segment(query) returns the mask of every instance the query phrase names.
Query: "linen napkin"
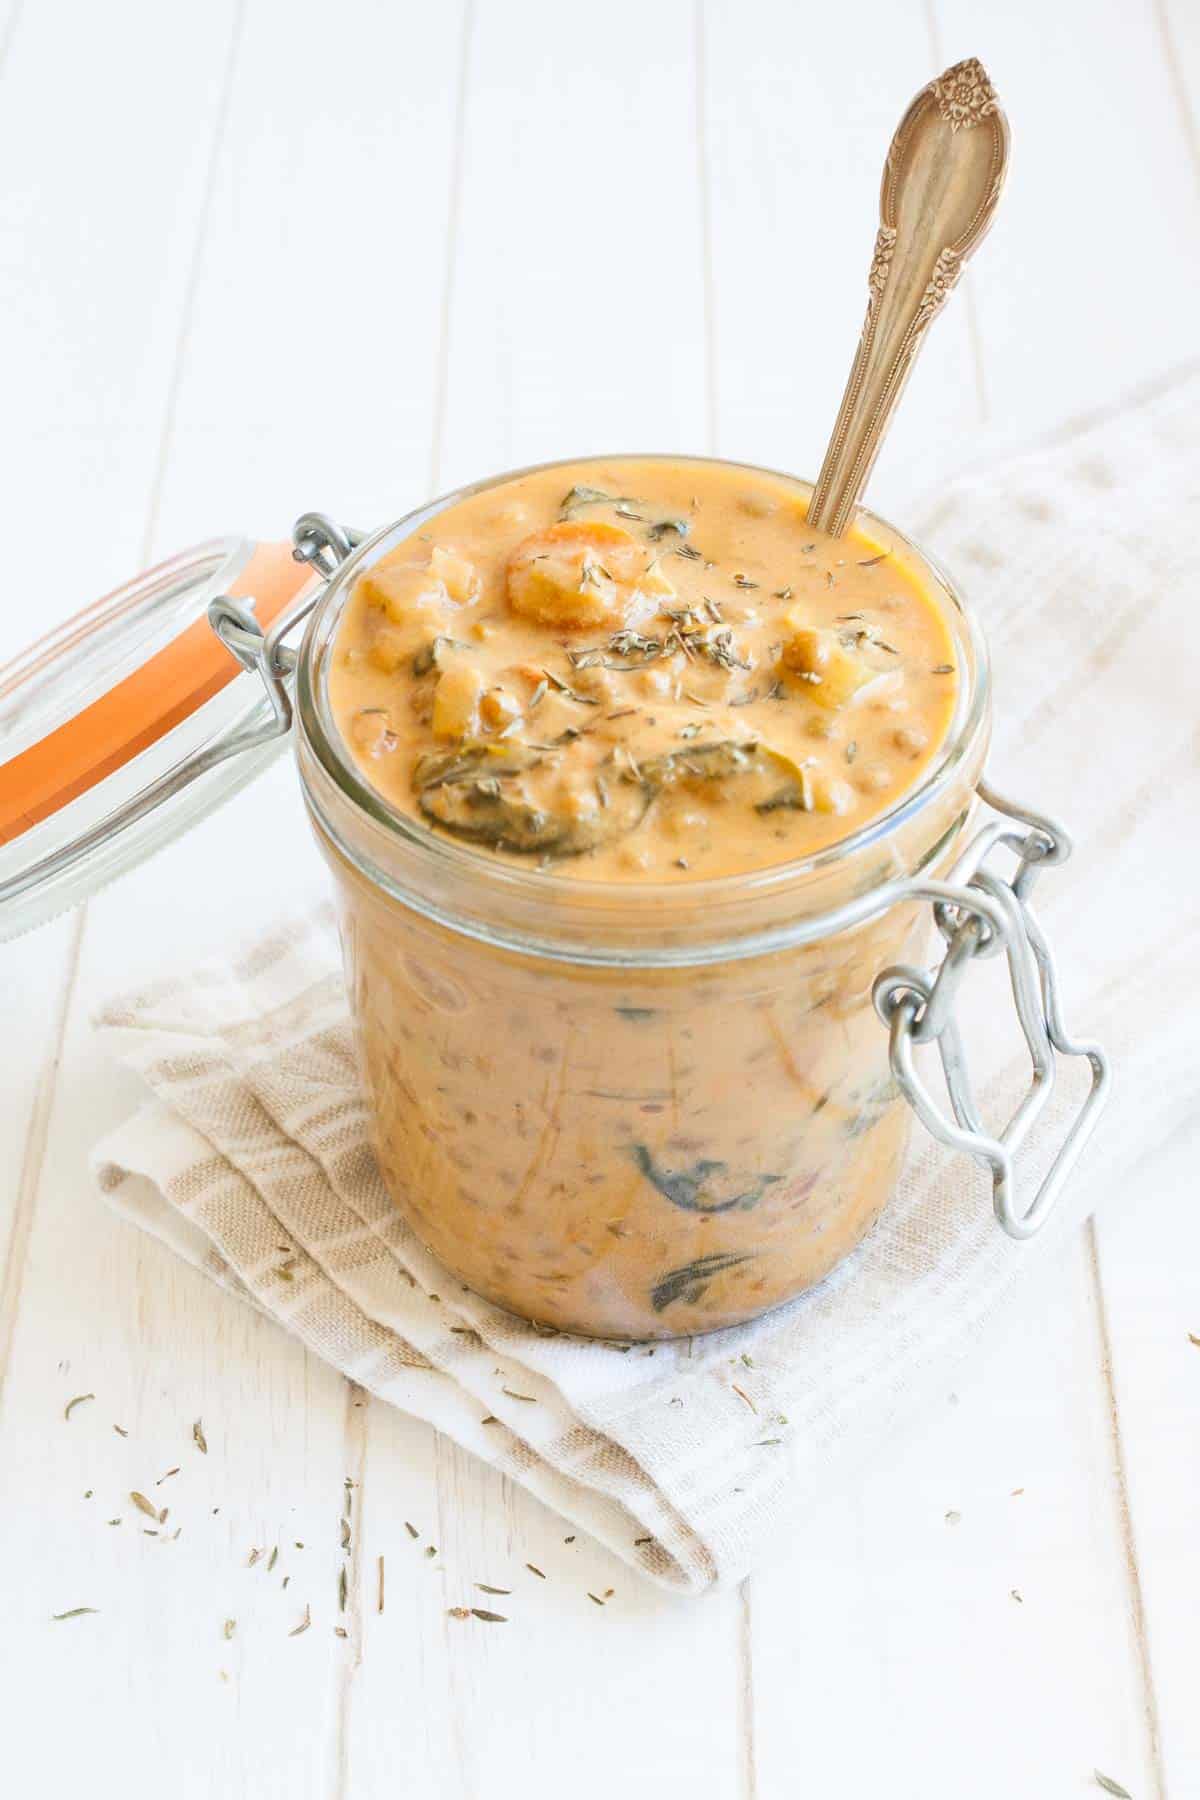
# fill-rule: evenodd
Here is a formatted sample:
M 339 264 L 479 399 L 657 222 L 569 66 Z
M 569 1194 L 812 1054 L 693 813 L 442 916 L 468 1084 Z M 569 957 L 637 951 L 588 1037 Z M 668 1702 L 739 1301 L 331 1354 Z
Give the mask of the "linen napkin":
M 676 1344 L 616 1346 L 541 1332 L 473 1296 L 423 1249 L 390 1206 L 369 1149 L 331 914 L 280 922 L 230 966 L 212 965 L 105 1005 L 96 1023 L 116 1054 L 143 1075 L 155 1098 L 95 1150 L 93 1167 L 108 1201 L 241 1298 L 259 1306 L 368 1391 L 435 1425 L 667 1587 L 694 1592 L 743 1577 L 816 1496 L 845 1480 L 980 1339 L 985 1320 L 1197 1105 L 1188 1061 L 1200 944 L 1181 845 L 1199 817 L 1195 604 L 1200 592 L 1200 374 L 1187 370 L 1135 404 L 1059 440 L 960 479 L 914 516 L 916 534 L 958 575 L 987 623 L 996 669 L 995 784 L 1035 808 L 1064 814 L 1079 847 L 1071 863 L 1042 877 L 1038 911 L 1062 962 L 1068 1026 L 1105 1042 L 1117 1063 L 1117 1095 L 1055 1218 L 1035 1241 L 1015 1244 L 994 1223 L 987 1178 L 916 1132 L 916 1150 L 897 1194 L 866 1243 L 819 1288 L 756 1324 Z M 969 1036 L 990 1117 L 1003 1117 L 1022 1080 L 993 992 Z M 1063 1103 L 1038 1136 L 1053 1141 L 1082 1085 L 1067 1081 Z

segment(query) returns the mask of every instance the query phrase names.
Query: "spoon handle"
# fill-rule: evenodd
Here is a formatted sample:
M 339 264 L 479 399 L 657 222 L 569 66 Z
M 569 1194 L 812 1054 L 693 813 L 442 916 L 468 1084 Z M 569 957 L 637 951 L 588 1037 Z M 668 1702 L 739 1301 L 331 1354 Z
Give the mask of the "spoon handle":
M 991 222 L 1007 171 L 1009 127 L 983 66 L 973 58 L 954 65 L 917 94 L 900 123 L 888 151 L 881 184 L 880 223 L 868 279 L 869 298 L 863 330 L 808 514 L 808 522 L 836 537 L 842 534 L 861 495 L 924 335 Z

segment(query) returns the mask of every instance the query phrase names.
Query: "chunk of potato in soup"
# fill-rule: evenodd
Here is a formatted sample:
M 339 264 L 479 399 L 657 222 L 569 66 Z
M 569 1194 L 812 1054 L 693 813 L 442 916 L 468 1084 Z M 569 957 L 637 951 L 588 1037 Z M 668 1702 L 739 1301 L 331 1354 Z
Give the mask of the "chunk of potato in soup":
M 805 492 L 785 479 L 717 463 L 622 459 L 544 469 L 472 495 L 448 508 L 358 579 L 339 629 L 329 688 L 337 724 L 363 774 L 395 808 L 495 855 L 537 858 L 581 879 L 676 881 L 735 874 L 805 857 L 847 836 L 887 810 L 916 783 L 944 741 L 958 687 L 948 629 L 919 564 L 856 531 L 837 541 L 807 528 Z
M 854 834 L 916 786 L 946 741 L 958 690 L 953 639 L 933 582 L 914 555 L 856 532 L 834 541 L 805 526 L 806 489 L 737 465 L 621 458 L 542 469 L 453 503 L 356 580 L 337 633 L 328 684 L 336 721 L 357 767 L 392 807 L 480 859 L 545 872 L 559 910 L 583 907 L 589 880 L 625 884 L 637 932 L 648 882 L 686 885 L 803 859 Z M 382 1174 L 405 1220 L 455 1274 L 494 1302 L 555 1328 L 629 1340 L 682 1335 L 748 1320 L 819 1280 L 859 1242 L 891 1194 L 908 1137 L 908 1113 L 889 1076 L 886 1036 L 871 1007 L 871 981 L 884 964 L 921 957 L 923 909 L 896 906 L 860 927 L 792 949 L 697 967 L 599 966 L 504 948 L 437 922 L 379 888 L 325 840 L 338 882 L 358 1041 Z M 952 844 L 968 803 L 959 790 L 939 800 L 921 854 Z

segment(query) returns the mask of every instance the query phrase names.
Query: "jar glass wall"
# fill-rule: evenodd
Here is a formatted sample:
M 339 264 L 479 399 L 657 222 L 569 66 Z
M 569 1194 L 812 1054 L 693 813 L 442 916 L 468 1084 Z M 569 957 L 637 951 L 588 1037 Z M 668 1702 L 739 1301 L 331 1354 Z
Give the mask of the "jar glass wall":
M 872 519 L 871 533 L 922 564 L 955 638 L 960 697 L 948 741 L 917 787 L 883 818 L 816 857 L 747 875 L 659 888 L 582 882 L 473 851 L 393 812 L 362 779 L 332 724 L 325 689 L 330 649 L 344 597 L 354 579 L 457 494 L 370 538 L 338 573 L 307 631 L 298 676 L 297 755 L 311 818 L 335 876 L 356 1038 L 384 1181 L 412 1229 L 455 1274 L 498 1305 L 556 1328 L 625 1339 L 691 1334 L 748 1320 L 818 1281 L 858 1243 L 887 1203 L 904 1157 L 910 1113 L 890 1080 L 886 1034 L 874 1014 L 870 988 L 881 967 L 922 960 L 928 910 L 892 892 L 905 877 L 941 875 L 958 849 L 987 746 L 987 664 L 977 629 L 949 581 L 896 532 Z

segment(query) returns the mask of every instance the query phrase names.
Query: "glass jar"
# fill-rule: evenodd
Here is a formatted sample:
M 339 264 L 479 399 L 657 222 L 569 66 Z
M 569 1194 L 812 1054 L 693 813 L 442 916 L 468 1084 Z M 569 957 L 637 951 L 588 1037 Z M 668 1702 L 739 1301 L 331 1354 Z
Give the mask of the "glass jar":
M 484 856 L 393 812 L 361 776 L 333 723 L 326 689 L 331 647 L 351 581 L 434 515 L 429 507 L 372 538 L 337 574 L 310 625 L 299 663 L 296 751 L 311 818 L 336 882 L 351 1008 L 381 1170 L 398 1207 L 419 1238 L 466 1284 L 512 1312 L 562 1330 L 631 1340 L 696 1333 L 748 1320 L 817 1282 L 852 1250 L 878 1217 L 897 1181 L 912 1118 L 897 1088 L 871 992 L 881 968 L 922 960 L 929 912 L 917 897 L 897 898 L 896 883 L 940 876 L 955 858 L 970 814 L 990 732 L 986 654 L 977 628 L 952 584 L 896 532 L 870 517 L 869 535 L 923 563 L 953 636 L 960 679 L 957 711 L 943 750 L 915 790 L 886 816 L 810 859 L 751 874 L 670 886 L 594 884 Z
M 698 1333 L 751 1318 L 817 1282 L 853 1249 L 886 1205 L 903 1161 L 912 1109 L 935 1137 L 988 1170 L 998 1224 L 1018 1240 L 1040 1230 L 1096 1122 L 1110 1082 L 1104 1052 L 1066 1032 L 1053 959 L 1028 901 L 1037 876 L 1071 853 L 1061 825 L 1003 800 L 982 780 L 991 717 L 986 652 L 976 621 L 950 580 L 896 530 L 865 514 L 869 535 L 923 569 L 952 639 L 959 680 L 954 717 L 940 753 L 897 806 L 842 842 L 806 859 L 734 877 L 663 886 L 594 883 L 484 855 L 394 812 L 360 775 L 332 719 L 326 681 L 336 628 L 354 579 L 447 506 L 510 475 L 450 494 L 365 539 L 319 514 L 301 515 L 289 546 L 216 539 L 159 565 L 89 608 L 0 672 L 0 939 L 27 929 L 88 895 L 235 792 L 293 736 L 307 808 L 338 893 L 352 1017 L 383 1175 L 404 1218 L 453 1273 L 493 1301 L 548 1327 L 626 1339 Z M 989 1132 L 978 1112 L 954 1018 L 954 992 L 975 959 L 1004 953 L 1032 1069 L 1028 1090 L 1003 1129 Z M 1050 1097 L 1061 1058 L 1085 1059 L 1092 1083 L 1032 1200 L 1019 1194 L 1014 1158 Z M 937 1044 L 950 1110 L 924 1082 L 917 1050 Z M 923 967 L 930 903 L 945 946 L 937 966 Z M 1017 868 L 1004 877 L 994 859 L 1011 851 Z M 968 832 L 979 800 L 993 815 Z

